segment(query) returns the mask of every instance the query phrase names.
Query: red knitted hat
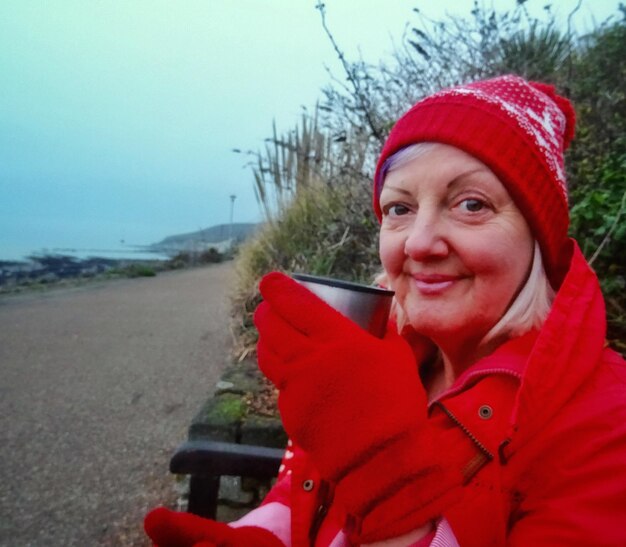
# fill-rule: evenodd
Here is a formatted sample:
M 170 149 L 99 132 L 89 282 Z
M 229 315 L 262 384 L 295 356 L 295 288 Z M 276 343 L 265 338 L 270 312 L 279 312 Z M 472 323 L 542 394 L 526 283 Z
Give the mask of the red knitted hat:
M 575 115 L 571 102 L 557 94 L 552 86 L 528 81 L 516 76 L 508 75 L 443 90 L 420 101 L 401 117 L 393 127 L 380 155 L 375 173 L 374 210 L 379 219 L 383 218 L 378 201 L 386 172 L 385 161 L 396 152 L 417 142 L 437 142 L 452 145 L 472 155 L 489 167 L 505 186 L 529 224 L 540 246 L 546 270 L 553 285 L 559 285 L 567 267 L 567 233 L 569 221 L 567 191 L 563 155 L 574 134 Z

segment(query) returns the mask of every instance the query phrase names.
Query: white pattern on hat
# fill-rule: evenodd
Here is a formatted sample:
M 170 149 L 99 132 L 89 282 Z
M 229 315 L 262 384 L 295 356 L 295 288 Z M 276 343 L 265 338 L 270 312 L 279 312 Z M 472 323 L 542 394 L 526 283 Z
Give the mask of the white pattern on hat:
M 519 127 L 533 140 L 559 185 L 563 197 L 567 204 L 566 178 L 562 161 L 563 137 L 566 125 L 566 117 L 556 103 L 549 97 L 520 78 L 509 76 L 501 77 L 495 84 L 480 82 L 481 88 L 474 87 L 470 84 L 437 93 L 431 98 L 449 95 L 471 96 L 486 103 L 496 106 L 514 120 Z

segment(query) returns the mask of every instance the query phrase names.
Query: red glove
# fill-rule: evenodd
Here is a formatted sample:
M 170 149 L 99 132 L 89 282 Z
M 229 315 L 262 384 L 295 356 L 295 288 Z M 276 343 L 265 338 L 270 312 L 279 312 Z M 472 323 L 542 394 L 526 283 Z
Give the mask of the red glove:
M 145 518 L 144 527 L 147 534 L 157 547 L 248 547 L 252 546 L 265 547 L 284 547 L 283 543 L 274 534 L 260 527 L 248 526 L 233 528 L 226 524 L 207 519 L 188 513 L 180 513 L 161 507 L 151 511 Z
M 447 419 L 440 427 L 435 427 L 428 418 L 426 396 L 419 376 L 416 355 L 405 339 L 390 329 L 383 339 L 374 337 L 340 314 L 292 279 L 277 272 L 263 277 L 260 288 L 264 300 L 255 313 L 255 322 L 259 331 L 258 358 L 260 368 L 279 389 L 279 407 L 286 433 L 309 454 L 322 476 L 336 484 L 335 497 L 357 521 L 351 539 L 364 543 L 395 537 L 415 529 L 436 517 L 459 496 L 464 478 L 462 468 L 477 455 L 473 443 Z

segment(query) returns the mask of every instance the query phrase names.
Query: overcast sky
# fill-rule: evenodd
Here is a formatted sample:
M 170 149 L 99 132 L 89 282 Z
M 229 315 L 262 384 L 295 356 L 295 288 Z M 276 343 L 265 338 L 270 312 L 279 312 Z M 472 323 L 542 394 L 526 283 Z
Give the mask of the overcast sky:
M 116 248 L 122 240 L 127 244 L 149 244 L 167 236 L 229 222 L 231 193 L 236 195 L 234 219 L 241 223 L 261 220 L 246 159 L 231 149 L 261 149 L 275 119 L 281 133 L 297 124 L 303 106 L 312 107 L 329 81 L 326 66 L 342 77 L 334 51 L 323 30 L 314 0 L 1 0 L 0 5 L 0 259 L 17 258 L 30 251 L 61 248 Z M 468 14 L 474 0 L 326 0 L 327 21 L 340 45 L 353 59 L 360 48 L 365 59 L 372 62 L 388 57 L 393 37 L 398 43 L 416 5 L 435 18 L 447 12 Z M 585 0 L 577 17 L 578 25 L 590 25 L 592 16 L 600 20 L 617 11 L 618 0 Z M 563 0 L 554 3 L 556 11 L 564 15 L 578 2 Z M 540 13 L 545 1 L 528 0 L 528 5 Z M 514 6 L 514 0 L 498 0 L 496 7 Z

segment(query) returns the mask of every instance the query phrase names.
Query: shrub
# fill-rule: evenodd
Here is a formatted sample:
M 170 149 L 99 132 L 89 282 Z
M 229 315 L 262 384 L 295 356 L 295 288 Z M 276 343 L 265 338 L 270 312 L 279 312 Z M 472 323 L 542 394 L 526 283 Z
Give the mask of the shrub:
M 218 263 L 222 261 L 224 257 L 216 248 L 212 247 L 202 252 L 201 252 L 198 258 L 198 262 L 201 264 L 207 264 Z
M 123 273 L 127 276 L 131 278 L 144 277 L 152 277 L 156 276 L 156 272 L 154 268 L 150 266 L 142 264 L 132 264 L 123 269 Z
M 254 350 L 256 336 L 252 322 L 252 314 L 260 300 L 257 288 L 258 281 L 265 274 L 273 270 L 288 272 L 302 272 L 368 283 L 372 282 L 374 274 L 378 268 L 376 220 L 371 210 L 369 193 L 363 191 L 362 184 L 355 184 L 335 187 L 321 184 L 314 185 L 302 190 L 278 220 L 267 222 L 256 237 L 245 242 L 235 263 L 236 275 L 236 284 L 232 298 L 234 326 L 237 341 L 235 352 L 242 359 Z
M 186 251 L 182 251 L 177 254 L 167 262 L 167 267 L 170 269 L 178 269 L 207 264 L 218 263 L 224 260 L 225 255 L 221 253 L 214 247 L 212 247 L 200 252 Z

